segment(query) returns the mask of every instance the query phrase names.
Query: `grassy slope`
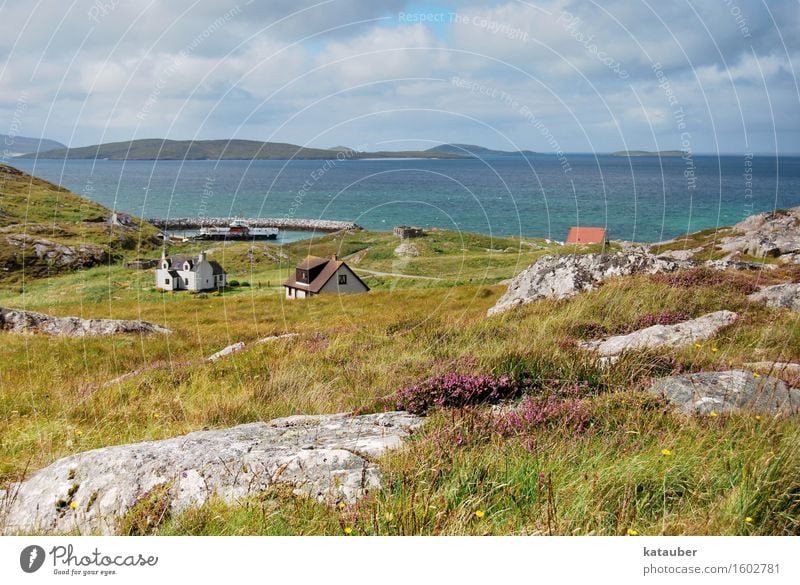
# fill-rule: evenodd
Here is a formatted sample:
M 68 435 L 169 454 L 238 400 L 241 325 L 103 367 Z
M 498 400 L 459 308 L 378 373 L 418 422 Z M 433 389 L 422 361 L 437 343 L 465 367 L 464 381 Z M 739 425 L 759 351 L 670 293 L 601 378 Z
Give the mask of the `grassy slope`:
M 0 228 L 9 228 L 0 235 L 0 264 L 15 259 L 20 264 L 24 263 L 26 276 L 33 277 L 52 273 L 53 267 L 41 263 L 29 252 L 22 262 L 19 249 L 11 246 L 4 236 L 12 234 L 28 234 L 35 237 L 70 246 L 86 243 L 101 245 L 114 257 L 150 252 L 157 244 L 155 237 L 157 230 L 149 224 L 137 223 L 138 229 L 111 228 L 105 224 L 91 221 L 106 217 L 112 212 L 103 206 L 75 194 L 67 189 L 5 165 L 0 165 Z M 18 281 L 23 277 L 23 270 L 3 274 L 1 282 Z
M 434 414 L 428 427 L 406 447 L 385 457 L 386 486 L 354 507 L 340 510 L 275 492 L 234 507 L 215 502 L 167 521 L 155 531 L 164 534 L 340 534 L 348 526 L 357 534 L 623 534 L 629 529 L 652 534 L 781 534 L 798 532 L 800 433 L 795 420 L 763 419 L 739 415 L 710 418 L 680 416 L 639 389 L 649 377 L 677 369 L 719 369 L 761 359 L 797 359 L 800 354 L 800 318 L 798 314 L 747 305 L 741 278 L 768 282 L 762 274 L 730 275 L 725 282 L 681 288 L 639 277 L 610 281 L 599 290 L 562 302 L 542 301 L 490 320 L 484 314 L 505 289 L 495 283 L 514 274 L 546 251 L 544 243 L 440 232 L 412 242 L 422 253 L 418 259 L 391 259 L 397 240 L 386 234 L 362 232 L 333 235 L 279 249 L 243 244 L 220 246 L 214 252 L 238 280 L 248 280 L 252 286 L 206 297 L 152 291 L 152 273 L 105 267 L 28 284 L 24 297 L 12 289 L 0 290 L 0 304 L 90 317 L 145 318 L 175 329 L 170 337 L 83 339 L 5 336 L 0 365 L 0 485 L 69 454 L 106 445 L 169 437 L 205 427 L 224 427 L 291 414 L 381 409 L 381 397 L 432 373 L 525 371 L 540 381 L 539 393 L 572 381 L 588 384 L 583 406 L 591 415 L 592 427 L 579 435 L 558 423 L 506 438 L 478 425 L 481 410 Z M 666 310 L 689 312 L 693 316 L 724 308 L 740 311 L 745 318 L 708 343 L 671 352 L 638 354 L 604 371 L 573 346 L 584 331 L 619 331 L 645 315 Z M 439 281 L 367 276 L 372 291 L 368 296 L 318 297 L 309 302 L 284 301 L 278 282 L 298 257 L 334 253 L 354 255 L 354 268 L 438 277 Z M 183 362 L 208 355 L 229 344 L 284 332 L 300 332 L 302 337 L 254 347 L 216 363 L 182 368 Z M 102 385 L 120 374 L 158 361 L 166 366 L 110 387 Z M 769 281 L 797 277 L 791 273 L 769 274 Z

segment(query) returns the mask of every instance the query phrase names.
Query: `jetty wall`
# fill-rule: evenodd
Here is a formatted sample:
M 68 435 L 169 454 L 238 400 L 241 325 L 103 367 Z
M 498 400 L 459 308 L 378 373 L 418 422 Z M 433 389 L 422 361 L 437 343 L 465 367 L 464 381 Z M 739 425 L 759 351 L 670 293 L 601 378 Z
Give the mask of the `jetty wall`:
M 206 217 L 202 218 L 151 218 L 146 221 L 163 230 L 198 229 L 204 227 L 228 227 L 233 220 L 245 221 L 252 227 L 268 227 L 294 231 L 309 231 L 332 232 L 344 230 L 361 230 L 361 226 L 353 222 L 333 220 L 290 218 L 252 218 L 248 219 L 238 218 L 217 218 Z

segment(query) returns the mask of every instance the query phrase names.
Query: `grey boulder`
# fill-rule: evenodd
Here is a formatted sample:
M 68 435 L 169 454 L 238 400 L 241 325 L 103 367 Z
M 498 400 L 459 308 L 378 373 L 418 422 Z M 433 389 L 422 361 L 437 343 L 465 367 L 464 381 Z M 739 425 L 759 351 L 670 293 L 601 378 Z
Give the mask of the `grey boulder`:
M 766 287 L 754 293 L 748 295 L 748 300 L 755 302 L 761 302 L 770 307 L 779 308 L 786 308 L 795 311 L 800 311 L 800 283 L 785 283 Z
M 678 406 L 681 412 L 688 414 L 696 413 L 700 414 L 721 413 L 740 411 L 772 415 L 792 415 L 800 412 L 800 390 L 789 387 L 782 381 L 772 377 L 756 377 L 753 373 L 742 370 L 731 370 L 719 372 L 705 372 L 668 377 L 655 380 L 647 391 L 652 394 L 665 398 L 670 402 Z
M 171 333 L 169 329 L 146 321 L 136 320 L 84 319 L 73 317 L 56 317 L 37 312 L 0 307 L 0 330 L 16 333 L 31 334 L 42 334 L 55 336 L 74 337 L 95 336 L 132 333 L 142 334 L 157 333 Z
M 704 315 L 698 318 L 671 325 L 656 325 L 624 335 L 614 336 L 600 340 L 579 342 L 579 346 L 583 348 L 594 352 L 603 357 L 617 356 L 625 351 L 631 350 L 652 349 L 663 347 L 676 347 L 707 339 L 714 336 L 722 329 L 734 323 L 738 317 L 736 313 L 724 310 Z
M 213 494 L 231 504 L 276 485 L 289 485 L 296 494 L 327 502 L 352 502 L 380 485 L 380 471 L 375 460 L 388 449 L 397 447 L 425 419 L 403 412 L 388 412 L 359 416 L 344 414 L 290 417 L 218 430 L 199 431 L 171 439 L 101 448 L 61 459 L 9 488 L 0 507 L 0 523 L 5 533 L 34 532 L 70 532 L 112 534 L 118 529 L 120 519 L 138 502 L 159 487 L 167 493 L 169 510 L 178 511 L 203 504 Z
M 610 278 L 640 273 L 650 274 L 674 271 L 681 267 L 680 263 L 674 260 L 658 257 L 640 250 L 599 254 L 569 254 L 543 257 L 519 274 L 513 279 L 506 292 L 488 312 L 489 316 L 501 313 L 521 305 L 541 299 L 564 299 L 585 291 L 593 290 L 602 282 Z

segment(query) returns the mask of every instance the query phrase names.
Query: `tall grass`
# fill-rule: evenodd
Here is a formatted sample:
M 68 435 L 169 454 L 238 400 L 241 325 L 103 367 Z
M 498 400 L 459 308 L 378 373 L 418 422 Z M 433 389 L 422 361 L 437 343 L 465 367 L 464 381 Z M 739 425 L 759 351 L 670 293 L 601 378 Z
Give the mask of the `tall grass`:
M 0 292 L 0 304 L 89 317 L 142 318 L 169 326 L 175 333 L 165 336 L 68 339 L 4 334 L 0 365 L 0 487 L 65 455 L 107 445 L 170 437 L 207 427 L 222 427 L 293 414 L 380 410 L 398 389 L 432 376 L 449 374 L 505 376 L 524 382 L 527 394 L 544 397 L 572 387 L 587 422 L 581 431 L 554 422 L 501 433 L 487 407 L 434 410 L 425 428 L 405 447 L 384 457 L 385 487 L 353 507 L 338 511 L 276 490 L 234 506 L 213 499 L 201 508 L 145 528 L 148 532 L 166 534 L 340 534 L 349 526 L 354 534 L 623 534 L 632 528 L 642 534 L 797 534 L 800 491 L 799 432 L 796 419 L 756 419 L 751 416 L 684 417 L 640 391 L 650 378 L 683 371 L 726 369 L 759 360 L 789 361 L 800 357 L 800 316 L 747 303 L 741 274 L 679 286 L 644 276 L 610 281 L 598 290 L 566 301 L 540 301 L 488 320 L 484 315 L 505 289 L 480 279 L 477 258 L 471 270 L 476 281 L 455 286 L 419 281 L 393 287 L 388 278 L 367 295 L 313 298 L 310 302 L 285 301 L 278 287 L 281 262 L 261 266 L 274 285 L 240 289 L 206 297 L 153 292 L 152 274 L 107 267 L 29 284 L 23 294 L 11 287 Z M 618 332 L 661 315 L 679 312 L 693 318 L 722 308 L 737 311 L 743 318 L 706 343 L 667 351 L 630 354 L 608 369 L 575 346 L 577 340 Z M 352 249 L 390 248 L 398 243 L 389 236 L 361 234 Z M 210 365 L 203 358 L 238 340 L 250 343 L 247 350 Z M 330 235 L 319 244 L 301 244 L 319 254 L 342 243 Z M 258 345 L 251 343 L 270 334 L 296 332 L 301 336 Z M 455 237 L 443 235 L 436 245 L 458 257 Z M 383 260 L 366 252 L 360 266 L 378 270 Z M 510 261 L 490 278 L 509 277 L 517 268 Z M 142 373 L 112 385 L 110 380 L 141 367 Z M 237 244 L 224 253 L 241 258 L 248 248 Z M 431 275 L 435 270 L 421 259 L 417 270 Z M 288 255 L 292 259 L 307 251 L 296 246 Z M 128 524 L 135 533 L 143 530 L 133 517 Z

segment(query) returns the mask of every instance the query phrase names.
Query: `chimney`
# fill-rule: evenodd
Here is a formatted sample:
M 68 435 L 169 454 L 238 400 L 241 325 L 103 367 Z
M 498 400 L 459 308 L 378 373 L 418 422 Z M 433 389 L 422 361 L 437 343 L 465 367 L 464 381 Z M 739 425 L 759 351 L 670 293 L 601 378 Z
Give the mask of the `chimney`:
M 332 256 L 332 260 L 334 261 L 338 261 L 338 255 L 334 253 Z
M 206 251 L 201 251 L 198 256 L 198 263 L 202 262 L 206 260 Z

